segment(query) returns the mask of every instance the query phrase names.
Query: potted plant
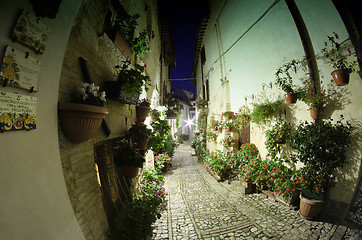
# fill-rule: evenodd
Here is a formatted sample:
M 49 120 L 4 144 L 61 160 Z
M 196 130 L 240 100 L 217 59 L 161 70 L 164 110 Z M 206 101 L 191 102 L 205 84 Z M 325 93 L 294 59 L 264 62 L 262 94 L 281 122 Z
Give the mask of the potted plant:
M 151 109 L 149 113 L 150 113 L 151 119 L 154 121 L 158 121 L 159 118 L 160 120 L 161 115 L 160 111 L 159 111 L 156 109 Z
M 318 119 L 320 114 L 319 114 L 321 109 L 323 109 L 326 105 L 327 104 L 326 93 L 325 89 L 323 87 L 323 82 L 319 83 L 321 84 L 316 84 L 309 81 L 305 81 L 305 85 L 306 91 L 305 89 L 304 94 L 302 97 L 302 101 L 304 101 L 309 107 L 310 114 L 313 120 L 314 119 Z
M 265 141 L 266 148 L 268 152 L 268 156 L 271 156 L 272 158 L 276 157 L 276 155 L 280 153 L 281 149 L 281 144 L 285 144 L 288 139 L 289 141 L 291 131 L 291 127 L 290 123 L 287 122 L 282 120 L 279 120 L 274 124 L 272 128 L 266 131 L 266 143 Z
M 152 130 L 147 127 L 148 126 L 144 124 L 139 122 L 136 122 L 136 124 L 133 124 L 131 128 L 128 130 L 127 135 L 132 141 L 132 142 L 137 144 L 135 145 L 140 149 L 146 149 L 149 139 L 152 135 Z
M 318 215 L 320 208 L 314 209 L 313 203 L 320 207 L 324 201 L 324 194 L 335 182 L 335 169 L 343 167 L 346 162 L 346 151 L 351 139 L 350 139 L 352 128 L 348 122 L 342 124 L 343 116 L 341 116 L 341 119 L 335 123 L 330 120 L 313 123 L 305 122 L 300 124 L 291 138 L 291 147 L 296 150 L 295 158 L 304 164 L 301 177 L 302 183 L 301 203 L 300 212 L 302 216 L 308 219 L 312 219 Z
M 145 161 L 144 157 L 145 151 L 144 149 L 140 149 L 136 143 L 132 143 L 129 138 L 123 138 L 122 140 L 116 141 L 113 145 L 113 157 L 115 166 L 119 169 L 123 176 L 127 178 L 133 178 L 137 176 L 140 168 L 142 168 Z
M 293 71 L 295 75 L 296 74 L 298 70 L 301 63 L 301 61 L 298 61 L 294 59 L 293 59 L 289 62 L 285 62 L 282 66 L 278 68 L 275 74 L 276 80 L 276 86 L 280 88 L 286 93 L 284 96 L 288 104 L 292 104 L 296 103 L 297 99 L 299 98 L 300 90 L 294 85 L 293 84 L 293 79 L 291 75 L 291 71 Z
M 135 36 L 135 31 L 138 25 L 138 19 L 141 15 L 136 13 L 131 15 L 117 15 L 114 20 L 111 24 L 112 28 L 109 35 L 116 45 L 122 52 L 126 50 L 126 57 L 129 58 L 131 57 L 127 50 L 128 49 L 124 50 L 123 46 L 119 46 L 125 44 L 120 38 L 119 33 L 126 41 L 126 42 L 130 47 L 135 55 L 139 56 L 146 53 L 150 53 L 149 42 L 146 30 L 139 32 L 138 36 Z
M 356 72 L 357 61 L 355 60 L 351 61 L 347 58 L 352 54 L 349 48 L 343 48 L 342 44 L 337 42 L 339 38 L 337 33 L 333 32 L 333 36 L 327 36 L 328 40 L 324 44 L 325 47 L 321 50 L 323 57 L 327 59 L 328 63 L 335 69 L 331 74 L 337 86 L 341 86 L 349 84 L 349 77 L 350 73 Z
M 145 98 L 140 100 L 137 106 L 136 107 L 136 111 L 137 121 L 140 122 L 144 122 L 150 111 L 151 110 L 150 105 L 150 100 Z
M 210 119 L 210 124 L 209 122 L 210 128 L 214 131 L 218 131 L 218 129 L 220 126 L 220 122 L 217 120 L 215 120 L 215 116 L 213 114 Z
M 253 110 L 250 116 L 250 120 L 255 123 L 258 124 L 264 124 L 269 123 L 272 118 L 273 120 L 273 117 L 278 115 L 282 110 L 282 102 L 281 100 L 271 101 L 267 99 L 266 100 L 258 103 L 259 102 L 255 102 L 251 105 L 253 105 Z
M 128 60 L 124 60 L 122 66 L 116 65 L 115 68 L 116 74 L 115 72 L 116 81 L 105 81 L 105 87 L 108 98 L 115 100 L 119 100 L 123 102 L 128 104 L 132 104 L 136 105 L 138 102 L 139 95 L 144 88 L 147 92 L 151 82 L 150 77 L 146 75 L 145 70 L 147 66 L 145 63 L 145 65 L 135 64 L 133 68 Z
M 244 106 L 239 109 L 237 114 L 235 114 L 234 121 L 234 126 L 238 131 L 242 132 L 244 128 L 248 127 L 250 124 L 250 119 L 251 119 L 250 115 L 250 111 L 248 107 L 246 106 Z
M 226 120 L 230 120 L 234 118 L 235 114 L 234 112 L 230 111 L 226 111 L 222 113 L 222 118 L 223 116 Z
M 73 143 L 80 143 L 88 140 L 94 136 L 97 132 L 101 125 L 105 114 L 108 114 L 108 110 L 105 108 L 103 106 L 106 101 L 105 96 L 105 92 L 99 92 L 99 86 L 93 84 L 83 83 L 76 93 L 74 95 L 74 103 L 58 102 L 58 108 L 60 120 L 60 125 L 66 137 Z
M 220 128 L 223 129 L 225 129 L 226 132 L 230 132 L 234 126 L 234 123 L 231 121 L 224 121 L 220 124 Z
M 206 107 L 207 107 L 208 103 L 205 99 L 198 97 L 200 98 L 197 98 L 196 102 L 196 106 L 200 109 Z

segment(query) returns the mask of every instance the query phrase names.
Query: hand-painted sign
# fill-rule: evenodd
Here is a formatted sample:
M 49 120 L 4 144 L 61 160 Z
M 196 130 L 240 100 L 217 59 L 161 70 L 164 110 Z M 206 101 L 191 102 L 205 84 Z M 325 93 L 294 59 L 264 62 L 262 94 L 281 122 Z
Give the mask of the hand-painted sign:
M 49 33 L 47 26 L 38 18 L 30 13 L 28 10 L 24 9 L 15 26 L 13 31 L 12 36 L 15 40 L 33 49 L 38 53 L 44 53 L 46 43 L 48 39 Z
M 0 132 L 10 131 L 17 130 L 27 130 L 36 129 L 36 114 L 37 98 L 29 96 L 11 93 L 5 92 L 0 92 Z
M 40 75 L 41 65 L 40 60 L 30 56 L 26 53 L 16 49 L 8 45 L 0 69 L 0 83 L 3 85 L 7 85 L 17 87 L 34 91 L 38 91 L 38 84 Z

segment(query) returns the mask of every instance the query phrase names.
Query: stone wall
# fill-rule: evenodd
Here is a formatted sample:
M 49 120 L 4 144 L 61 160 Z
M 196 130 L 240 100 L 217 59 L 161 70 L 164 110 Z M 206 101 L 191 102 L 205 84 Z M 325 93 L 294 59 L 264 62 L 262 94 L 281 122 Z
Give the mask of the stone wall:
M 136 119 L 135 106 L 121 103 L 107 99 L 105 106 L 109 111 L 109 114 L 104 118 L 111 133 L 108 137 L 102 127 L 93 138 L 86 142 L 74 145 L 68 141 L 59 127 L 59 136 L 60 150 L 65 180 L 67 184 L 68 192 L 73 209 L 86 239 L 104 239 L 107 233 L 109 226 L 106 213 L 103 207 L 100 186 L 97 180 L 97 174 L 95 166 L 94 146 L 103 141 L 122 136 L 129 129 Z M 79 11 L 72 30 L 64 59 L 59 90 L 59 102 L 65 102 L 70 101 L 71 92 L 78 87 L 83 80 L 83 76 L 81 70 L 78 58 L 83 57 L 87 62 L 91 77 L 94 83 L 102 88 L 103 82 L 113 80 L 114 66 L 126 59 L 102 30 L 109 5 L 109 1 L 103 0 L 90 0 L 85 2 Z M 155 85 L 159 78 L 158 74 L 160 66 L 156 63 L 159 61 L 159 52 L 152 49 L 152 53 L 148 54 L 142 59 L 139 58 L 135 61 L 147 63 L 150 67 L 147 71 Z M 159 45 L 159 38 L 155 37 L 152 41 L 151 47 Z M 138 9 L 145 9 L 141 1 L 139 1 Z M 137 6 L 132 5 L 132 12 L 129 13 L 137 12 Z M 157 24 L 151 27 L 156 28 L 154 32 L 158 33 Z M 142 15 L 146 13 L 138 11 Z M 124 6 L 127 12 L 127 6 Z M 140 20 L 146 20 L 145 17 Z

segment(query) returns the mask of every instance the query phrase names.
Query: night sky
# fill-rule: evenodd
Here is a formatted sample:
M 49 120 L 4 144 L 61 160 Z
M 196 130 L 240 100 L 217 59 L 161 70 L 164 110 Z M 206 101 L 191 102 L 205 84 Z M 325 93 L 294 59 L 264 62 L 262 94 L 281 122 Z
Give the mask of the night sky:
M 171 78 L 175 79 L 196 78 L 192 74 L 192 70 L 194 47 L 196 34 L 198 25 L 201 18 L 203 16 L 208 12 L 207 1 L 205 0 L 198 0 L 190 1 L 192 0 L 174 1 L 165 0 L 161 2 L 160 9 L 163 15 L 172 18 L 172 26 L 176 63 L 176 67 L 171 69 Z M 195 93 L 195 88 L 192 84 L 192 80 L 172 80 L 172 88 L 181 88 Z

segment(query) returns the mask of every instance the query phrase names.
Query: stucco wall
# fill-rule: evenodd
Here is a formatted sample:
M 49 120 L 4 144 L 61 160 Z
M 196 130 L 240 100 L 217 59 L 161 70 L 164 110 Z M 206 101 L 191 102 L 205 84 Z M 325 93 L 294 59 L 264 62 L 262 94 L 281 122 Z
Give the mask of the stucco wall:
M 278 67 L 282 65 L 284 58 L 288 61 L 292 59 L 303 59 L 304 55 L 303 47 L 295 24 L 285 1 L 280 1 L 263 16 L 272 2 L 263 0 L 253 1 L 246 0 L 242 1 L 230 0 L 226 1 L 209 1 L 211 16 L 203 41 L 206 52 L 206 62 L 203 68 L 205 80 L 209 78 L 210 90 L 209 115 L 220 116 L 222 112 L 229 110 L 237 112 L 240 107 L 244 105 L 251 107 L 251 103 L 259 97 L 273 100 L 285 94 L 274 86 L 275 74 Z M 337 88 L 332 85 L 331 90 L 335 91 L 336 96 L 342 96 L 345 101 L 341 108 L 336 105 L 330 106 L 325 112 L 323 117 L 331 117 L 337 119 L 340 114 L 344 115 L 346 120 L 351 120 L 355 122 L 356 129 L 348 155 L 349 164 L 345 166 L 339 176 L 339 184 L 329 192 L 329 198 L 336 201 L 349 204 L 352 198 L 358 177 L 361 161 L 361 152 L 355 149 L 362 149 L 359 142 L 361 129 L 360 122 L 362 111 L 360 107 L 361 101 L 361 80 L 357 74 L 353 73 L 348 86 Z M 327 36 L 331 35 L 333 31 L 338 32 L 343 40 L 347 38 L 348 34 L 338 13 L 331 1 L 325 0 L 321 1 L 296 1 L 311 38 L 315 54 L 319 53 Z M 287 119 L 296 125 L 300 122 L 306 120 L 311 121 L 307 105 L 300 101 L 291 106 L 284 106 L 287 111 Z M 264 143 L 266 127 L 251 124 L 251 142 L 255 143 L 263 156 L 267 155 Z M 325 64 L 322 60 L 318 60 L 319 77 L 325 86 L 329 85 L 331 68 Z M 201 84 L 201 66 L 199 61 L 197 73 L 198 94 L 202 93 Z M 216 147 L 212 143 L 208 143 L 208 147 L 213 151 Z M 299 71 L 297 77 L 304 77 L 306 73 Z M 300 84 L 300 80 L 295 79 L 295 84 Z M 269 83 L 273 84 L 271 89 Z
M 15 92 L 26 95 L 37 97 L 37 129 L 30 131 L 7 132 L 0 135 L 0 160 L 1 164 L 0 173 L 0 227 L 1 239 L 14 240 L 28 239 L 41 240 L 58 239 L 77 240 L 84 239 L 70 203 L 64 180 L 59 151 L 57 117 L 58 92 L 60 76 L 64 54 L 73 22 L 82 1 L 62 0 L 56 19 L 50 19 L 46 18 L 42 19 L 49 28 L 50 33 L 44 54 L 36 55 L 33 51 L 18 43 L 11 41 L 9 36 L 19 15 L 21 9 L 25 7 L 31 11 L 32 7 L 28 1 L 22 0 L 17 1 L 3 0 L 0 4 L 0 36 L 1 60 L 6 45 L 10 44 L 24 51 L 29 51 L 31 56 L 41 60 L 42 64 L 38 92 L 30 93 L 26 91 L 9 87 L 0 87 L 0 91 Z

